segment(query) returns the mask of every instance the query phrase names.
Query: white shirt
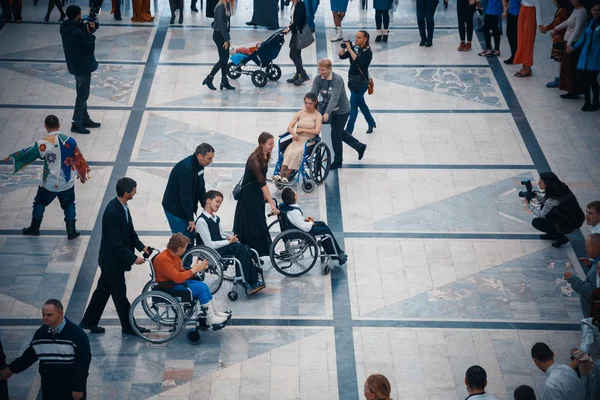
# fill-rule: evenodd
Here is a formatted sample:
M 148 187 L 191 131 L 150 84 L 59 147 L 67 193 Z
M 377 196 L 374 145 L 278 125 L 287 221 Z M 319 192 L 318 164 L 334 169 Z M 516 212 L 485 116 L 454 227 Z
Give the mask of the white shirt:
M 228 240 L 224 239 L 223 240 L 213 241 L 206 221 L 202 217 L 198 217 L 196 221 L 196 231 L 200 236 L 205 246 L 215 249 L 215 250 L 226 246 L 230 244 Z M 215 214 L 211 215 L 207 212 L 203 210 L 202 214 L 213 220 L 216 224 L 217 220 L 217 216 Z M 226 237 L 223 233 L 222 229 L 219 223 L 219 231 L 222 238 Z
M 566 31 L 564 35 L 564 40 L 571 46 L 579 40 L 584 31 L 586 27 L 587 21 L 587 11 L 585 7 L 582 7 L 578 9 L 574 9 L 568 19 L 560 24 L 553 29 L 556 30 L 562 30 L 566 28 Z
M 537 26 L 542 25 L 543 25 L 542 8 L 541 4 L 541 0 L 523 0 L 522 2 L 522 6 L 529 7 L 535 7 L 536 11 L 536 18 Z
M 299 229 L 305 232 L 309 232 L 312 228 L 315 222 L 310 221 L 308 222 L 304 220 L 304 217 L 297 204 L 294 204 L 289 207 L 295 207 L 295 209 L 286 212 L 286 215 L 290 223 Z
M 598 224 L 593 227 L 592 226 L 591 232 L 592 234 L 596 233 L 600 233 L 600 223 Z
M 546 372 L 547 378 L 544 384 L 541 400 L 565 400 L 584 399 L 584 382 L 580 380 L 575 371 L 567 365 L 554 363 Z

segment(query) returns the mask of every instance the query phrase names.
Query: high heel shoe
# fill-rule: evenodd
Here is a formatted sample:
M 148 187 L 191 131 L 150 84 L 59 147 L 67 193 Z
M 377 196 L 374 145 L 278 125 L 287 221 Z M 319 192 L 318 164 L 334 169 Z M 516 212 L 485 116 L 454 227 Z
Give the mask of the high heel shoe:
M 213 84 L 213 77 L 210 76 L 210 75 L 206 75 L 208 76 L 203 80 L 202 85 L 206 85 L 209 89 L 215 91 L 217 90 L 215 86 Z
M 228 81 L 227 79 L 222 79 L 220 86 L 220 90 L 226 89 L 227 90 L 235 90 L 235 87 L 231 86 Z
M 44 22 L 49 22 L 49 14 L 45 14 L 47 15 L 44 17 Z
M 373 129 L 377 127 L 375 122 L 374 121 L 373 125 L 369 125 L 368 130 L 367 129 L 366 133 L 369 134 L 373 133 Z

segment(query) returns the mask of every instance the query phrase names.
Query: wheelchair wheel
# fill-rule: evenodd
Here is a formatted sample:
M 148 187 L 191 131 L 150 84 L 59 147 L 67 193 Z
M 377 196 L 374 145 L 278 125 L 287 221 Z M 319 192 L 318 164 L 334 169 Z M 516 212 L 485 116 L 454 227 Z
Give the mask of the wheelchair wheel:
M 309 160 L 309 169 L 312 180 L 318 185 L 324 182 L 329 174 L 331 162 L 331 154 L 330 150 L 326 144 L 320 141 L 313 150 Z
M 152 297 L 145 297 L 141 302 L 142 307 L 147 317 L 151 319 L 155 322 L 159 319 L 158 314 L 158 308 L 154 305 L 152 301 Z M 194 315 L 195 309 L 194 304 L 186 304 L 182 307 L 184 314 L 185 320 L 191 319 Z M 145 285 L 142 291 L 142 294 L 152 291 L 154 282 L 150 279 Z M 173 324 L 173 319 L 163 318 L 161 323 L 166 325 Z
M 186 339 L 188 343 L 193 345 L 197 345 L 201 344 L 203 340 L 201 335 L 196 328 L 191 328 L 186 331 Z
M 261 88 L 265 86 L 266 86 L 268 80 L 267 75 L 266 73 L 260 70 L 257 70 L 252 73 L 251 78 L 253 84 L 257 87 Z
M 228 292 L 228 294 L 227 296 L 230 301 L 236 301 L 238 298 L 238 294 L 237 292 L 232 290 L 233 291 Z
M 242 74 L 239 66 L 236 66 L 234 63 L 230 62 L 227 66 L 227 70 L 226 72 L 228 77 L 232 79 L 238 79 L 241 75 Z
M 281 69 L 278 65 L 274 64 L 270 64 L 272 65 L 267 66 L 266 71 L 267 76 L 269 80 L 276 81 L 278 81 L 281 77 L 282 73 Z
M 313 180 L 307 179 L 303 181 L 302 186 L 302 190 L 306 193 L 311 193 L 315 190 L 317 185 L 316 184 Z
M 150 342 L 155 344 L 159 344 L 169 342 L 179 334 L 185 323 L 184 312 L 181 306 L 174 297 L 166 293 L 159 291 L 150 291 L 144 293 L 136 298 L 131 306 L 129 314 L 129 318 L 132 328 L 137 335 Z M 144 302 L 150 302 L 152 308 L 155 312 L 154 318 L 144 318 L 145 311 L 143 307 Z
M 182 264 L 185 265 L 191 257 L 191 263 L 188 265 L 193 265 L 196 261 L 208 259 L 209 263 L 208 269 L 198 274 L 201 280 L 205 282 L 213 295 L 220 289 L 223 279 L 223 269 L 221 261 L 212 249 L 201 246 L 197 246 L 188 250 L 182 257 Z
M 318 246 L 314 238 L 310 235 L 302 231 L 295 229 L 291 229 L 285 231 L 276 237 L 271 245 L 270 252 L 270 259 L 272 264 L 277 271 L 284 275 L 292 277 L 298 277 L 308 272 L 315 264 L 318 258 L 319 253 Z

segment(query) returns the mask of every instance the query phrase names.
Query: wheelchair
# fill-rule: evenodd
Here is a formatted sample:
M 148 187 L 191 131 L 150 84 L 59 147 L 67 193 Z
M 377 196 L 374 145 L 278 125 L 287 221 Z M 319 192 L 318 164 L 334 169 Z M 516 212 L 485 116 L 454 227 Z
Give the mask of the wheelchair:
M 242 267 L 241 262 L 233 256 L 223 256 L 213 249 L 203 244 L 200 235 L 196 234 L 196 241 L 197 245 L 188 250 L 182 257 L 182 261 L 183 265 L 195 263 L 198 260 L 209 260 L 209 266 L 207 270 L 213 271 L 208 277 L 205 276 L 204 280 L 208 279 L 214 284 L 215 292 L 212 292 L 212 287 L 210 284 L 211 292 L 214 294 L 221 286 L 223 280 L 231 281 L 232 286 L 227 295 L 229 301 L 235 301 L 239 298 L 238 291 L 238 286 L 242 286 L 247 298 L 249 297 L 246 287 L 246 281 Z M 261 260 L 257 252 L 253 249 L 248 247 L 251 252 L 254 266 L 258 273 L 260 280 L 264 281 L 263 271 L 261 267 Z M 237 276 L 236 270 L 240 271 L 240 277 Z
M 324 276 L 330 273 L 332 261 L 341 259 L 334 246 L 335 254 L 328 254 L 323 251 L 323 243 L 328 240 L 333 241 L 332 236 L 327 234 L 314 236 L 296 228 L 289 221 L 285 212 L 280 211 L 276 220 L 269 225 L 269 229 L 274 228 L 278 225 L 281 231 L 272 242 L 270 249 L 270 261 L 274 268 L 280 273 L 286 276 L 293 277 L 298 277 L 307 273 L 312 269 L 319 259 L 322 264 L 321 271 Z
M 184 326 L 195 323 L 194 327 L 186 331 L 186 339 L 190 344 L 197 345 L 203 341 L 200 332 L 211 329 L 218 330 L 226 326 L 228 320 L 217 328 L 212 327 L 207 323 L 205 315 L 198 311 L 199 306 L 198 301 L 194 300 L 192 290 L 188 287 L 183 290 L 172 289 L 176 284 L 172 282 L 156 282 L 153 260 L 160 253 L 153 248 L 149 257 L 143 256 L 150 267 L 150 281 L 146 283 L 141 294 L 132 302 L 129 314 L 129 318 L 132 328 L 137 335 L 154 344 L 161 344 L 171 341 L 180 333 Z M 221 287 L 222 276 L 217 268 L 209 266 L 206 270 L 197 274 L 195 278 L 206 282 L 213 294 Z M 143 318 L 144 314 L 148 318 Z
M 316 137 L 307 141 L 304 146 L 304 151 L 301 163 L 298 169 L 292 172 L 289 178 L 289 183 L 284 183 L 280 181 L 274 181 L 275 186 L 280 190 L 287 186 L 297 186 L 300 182 L 300 178 L 302 178 L 302 190 L 306 193 L 310 193 L 314 191 L 318 185 L 322 184 L 326 179 L 329 173 L 331 165 L 331 152 L 327 145 L 322 140 L 319 134 Z M 290 133 L 287 132 L 279 136 L 278 147 L 278 160 L 275 167 L 273 175 L 279 175 L 283 161 L 283 155 L 288 145 L 292 143 L 292 138 Z

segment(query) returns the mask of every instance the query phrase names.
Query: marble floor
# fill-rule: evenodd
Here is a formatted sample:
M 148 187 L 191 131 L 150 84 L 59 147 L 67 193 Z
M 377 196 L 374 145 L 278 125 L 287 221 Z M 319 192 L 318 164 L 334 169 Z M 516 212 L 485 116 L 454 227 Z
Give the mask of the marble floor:
M 355 135 L 369 147 L 360 163 L 347 147 L 344 166 L 311 194 L 299 193 L 304 212 L 328 222 L 350 258 L 347 265 L 323 276 L 318 267 L 300 278 L 283 277 L 267 262 L 264 269 L 267 289 L 253 299 L 227 300 L 228 282 L 216 295 L 217 301 L 234 312 L 232 324 L 222 331 L 205 333 L 202 345 L 190 346 L 182 334 L 168 344 L 152 345 L 138 338 L 122 336 L 114 305 L 109 302 L 102 320 L 106 334 L 90 336 L 93 358 L 88 385 L 88 399 L 360 399 L 365 377 L 381 372 L 391 380 L 393 399 L 448 400 L 465 399 L 464 372 L 477 363 L 488 371 L 488 391 L 498 399 L 509 400 L 515 387 L 529 383 L 538 393 L 545 378 L 528 356 L 532 344 L 540 340 L 551 345 L 559 362 L 567 362 L 570 349 L 579 343 L 579 297 L 561 277 L 567 269 L 585 275 L 576 258 L 582 254 L 587 225 L 571 236 L 571 243 L 558 250 L 539 240 L 528 212 L 517 196 L 521 179 L 537 180 L 538 173 L 552 169 L 573 189 L 581 205 L 600 198 L 600 113 L 580 113 L 581 102 L 560 99 L 556 90 L 544 87 L 556 74 L 556 64 L 549 59 L 550 40 L 546 34 L 536 37 L 534 77 L 520 80 L 513 76 L 518 67 L 501 63 L 510 50 L 503 35 L 500 59 L 478 58 L 479 39 L 470 53 L 459 52 L 455 2 L 437 11 L 433 48 L 419 47 L 413 0 L 402 0 L 392 17 L 389 43 L 372 43 L 375 93 L 366 99 L 378 124 L 375 133 L 367 136 L 365 119 L 358 117 Z M 184 23 L 170 26 L 168 1 L 154 0 L 152 24 L 130 23 L 131 5 L 123 5 L 123 22 L 110 17 L 110 2 L 104 2 L 96 44 L 100 67 L 92 76 L 90 113 L 103 127 L 75 138 L 92 167 L 90 181 L 76 186 L 79 240 L 66 241 L 62 211 L 57 202 L 47 208 L 40 238 L 22 237 L 20 229 L 27 224 L 42 168 L 37 163 L 13 176 L 9 163 L 0 163 L 0 337 L 10 361 L 24 351 L 41 320 L 39 307 L 50 297 L 64 301 L 68 318 L 79 322 L 99 275 L 97 260 L 101 229 L 99 214 L 113 197 L 116 180 L 126 175 L 138 181 L 138 193 L 129 207 L 143 243 L 164 249 L 170 234 L 160 203 L 171 167 L 203 141 L 216 147 L 215 163 L 206 170 L 206 185 L 227 195 L 220 212 L 225 230 L 232 229 L 235 203 L 230 193 L 260 132 L 283 133 L 293 112 L 300 109 L 309 84 L 295 88 L 283 80 L 294 72 L 285 44 L 277 60 L 284 78 L 257 89 L 246 75 L 232 82 L 236 91 L 211 92 L 201 83 L 215 59 L 209 19 L 184 7 Z M 0 135 L 3 157 L 44 136 L 43 117 L 55 113 L 67 131 L 75 97 L 74 78 L 66 72 L 56 10 L 47 24 L 43 22 L 47 2 L 24 4 L 23 24 L 6 24 L 0 28 Z M 322 2 L 316 17 L 316 42 L 302 52 L 306 70 L 314 77 L 318 59 L 331 57 L 335 71 L 345 77 L 349 65 L 336 57 L 340 45 L 329 41 L 333 33 L 329 2 Z M 240 0 L 232 19 L 232 41 L 236 48 L 265 40 L 274 32 L 245 26 L 252 13 L 252 1 Z M 11 399 L 37 399 L 41 380 L 34 367 L 10 379 Z M 374 30 L 374 9 L 361 10 L 359 1 L 353 1 L 343 24 L 348 38 L 358 29 Z M 127 275 L 128 299 L 138 297 L 149 277 L 148 266 L 137 266 Z M 290 21 L 287 7 L 280 12 L 280 26 Z M 548 4 L 543 13 L 549 22 L 555 10 Z M 329 126 L 323 127 L 323 138 L 330 144 Z M 86 10 L 88 1 L 74 0 Z

